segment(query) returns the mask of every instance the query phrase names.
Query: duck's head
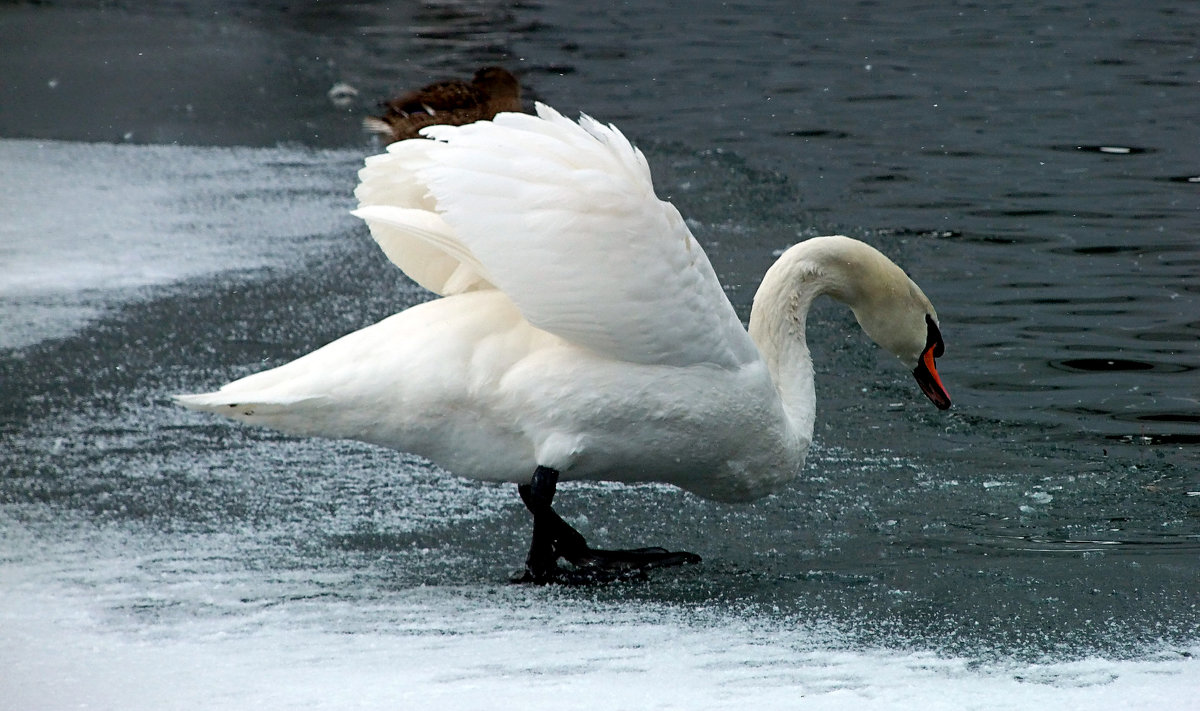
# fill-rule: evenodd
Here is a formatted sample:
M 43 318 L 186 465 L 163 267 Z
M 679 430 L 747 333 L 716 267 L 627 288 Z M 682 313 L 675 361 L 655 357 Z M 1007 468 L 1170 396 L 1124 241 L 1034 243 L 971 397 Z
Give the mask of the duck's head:
M 471 83 L 485 92 L 492 98 L 506 97 L 519 98 L 521 91 L 520 82 L 514 75 L 503 67 L 495 66 L 487 66 L 476 71 Z

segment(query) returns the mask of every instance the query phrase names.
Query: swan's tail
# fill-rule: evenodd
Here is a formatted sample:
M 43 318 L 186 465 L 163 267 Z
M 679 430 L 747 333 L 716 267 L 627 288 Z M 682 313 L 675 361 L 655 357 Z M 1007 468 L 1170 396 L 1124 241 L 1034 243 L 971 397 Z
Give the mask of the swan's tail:
M 224 389 L 207 393 L 174 395 L 173 399 L 179 404 L 193 410 L 218 414 L 240 422 L 279 430 L 290 434 L 305 435 L 321 434 L 313 432 L 313 412 L 324 398 L 317 396 L 268 396 L 264 393 L 241 393 Z

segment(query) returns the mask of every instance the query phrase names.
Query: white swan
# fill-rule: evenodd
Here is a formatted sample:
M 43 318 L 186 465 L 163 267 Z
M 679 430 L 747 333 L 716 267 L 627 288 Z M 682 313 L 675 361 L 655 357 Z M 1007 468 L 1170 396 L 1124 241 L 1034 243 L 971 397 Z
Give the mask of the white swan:
M 536 116 L 507 113 L 489 122 L 425 129 L 431 140 L 406 140 L 367 160 L 357 192 L 358 211 L 387 256 L 414 280 L 440 296 L 335 341 L 286 365 L 232 382 L 213 393 L 177 396 L 181 404 L 299 435 L 355 439 L 416 453 L 463 477 L 521 483 L 520 492 L 535 518 L 526 580 L 560 580 L 559 556 L 592 573 L 694 561 L 695 555 L 648 549 L 625 553 L 594 550 L 549 507 L 557 478 L 668 482 L 716 500 L 750 500 L 780 489 L 798 474 L 812 439 L 814 416 L 813 368 L 804 335 L 809 304 L 823 293 L 849 305 L 866 333 L 913 371 L 925 394 L 941 409 L 951 405 L 933 364 L 943 347 L 935 311 L 927 298 L 899 267 L 865 243 L 841 236 L 814 238 L 789 248 L 767 272 L 755 297 L 748 331 L 743 328 L 702 249 L 672 205 L 656 198 L 645 158 L 618 130 L 583 116 L 577 124 L 540 104 Z

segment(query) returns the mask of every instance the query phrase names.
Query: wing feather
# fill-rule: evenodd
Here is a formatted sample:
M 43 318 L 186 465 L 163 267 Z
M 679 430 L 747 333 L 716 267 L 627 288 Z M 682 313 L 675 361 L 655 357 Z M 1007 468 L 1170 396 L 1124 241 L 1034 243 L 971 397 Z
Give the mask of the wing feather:
M 501 114 L 493 121 L 456 127 L 438 126 L 424 131 L 435 141 L 406 141 L 382 159 L 372 160 L 363 171 L 359 211 L 390 258 L 419 282 L 442 294 L 453 263 L 473 274 L 472 289 L 493 286 L 506 294 L 533 325 L 603 354 L 631 362 L 677 365 L 709 364 L 734 368 L 757 357 L 757 351 L 726 297 L 708 259 L 672 204 L 656 198 L 646 158 L 615 127 L 605 126 L 584 115 L 578 124 L 539 104 L 538 115 Z M 409 259 L 404 250 L 413 243 L 435 255 Z

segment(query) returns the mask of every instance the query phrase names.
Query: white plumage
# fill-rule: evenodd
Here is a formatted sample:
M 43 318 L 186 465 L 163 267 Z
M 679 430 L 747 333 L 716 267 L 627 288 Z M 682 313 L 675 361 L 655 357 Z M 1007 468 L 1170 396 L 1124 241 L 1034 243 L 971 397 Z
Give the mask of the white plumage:
M 936 405 L 950 405 L 932 366 L 941 349 L 933 307 L 903 271 L 870 246 L 844 237 L 816 238 L 789 249 L 766 276 L 755 300 L 749 333 L 742 327 L 707 258 L 673 206 L 656 198 L 645 158 L 617 129 L 583 117 L 578 124 L 539 104 L 537 116 L 503 113 L 490 122 L 428 128 L 424 138 L 394 143 L 362 169 L 358 211 L 390 260 L 439 297 L 362 329 L 286 365 L 238 380 L 213 393 L 178 396 L 183 405 L 301 435 L 357 439 L 420 454 L 456 474 L 485 480 L 525 482 L 538 466 L 557 470 L 564 478 L 670 482 L 708 497 L 744 501 L 774 491 L 798 474 L 811 441 L 815 403 L 804 329 L 808 307 L 819 294 L 829 294 L 851 305 L 867 333 L 913 368 Z

